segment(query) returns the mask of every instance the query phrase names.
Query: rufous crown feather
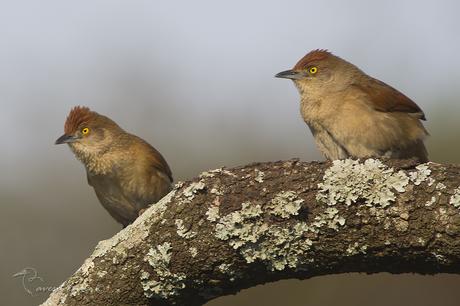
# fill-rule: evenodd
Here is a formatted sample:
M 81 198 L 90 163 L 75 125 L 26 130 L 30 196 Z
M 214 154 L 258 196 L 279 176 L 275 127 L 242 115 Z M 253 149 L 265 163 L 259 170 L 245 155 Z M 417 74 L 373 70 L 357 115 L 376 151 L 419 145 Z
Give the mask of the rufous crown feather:
M 88 107 L 81 106 L 77 106 L 73 108 L 72 108 L 65 122 L 64 126 L 64 130 L 65 134 L 70 135 L 74 133 L 83 125 L 88 123 L 93 118 L 94 114 Z
M 299 70 L 307 68 L 312 62 L 318 61 L 326 59 L 333 55 L 328 50 L 324 49 L 317 49 L 312 51 L 311 51 L 305 55 L 302 59 L 299 60 L 293 68 L 295 70 Z

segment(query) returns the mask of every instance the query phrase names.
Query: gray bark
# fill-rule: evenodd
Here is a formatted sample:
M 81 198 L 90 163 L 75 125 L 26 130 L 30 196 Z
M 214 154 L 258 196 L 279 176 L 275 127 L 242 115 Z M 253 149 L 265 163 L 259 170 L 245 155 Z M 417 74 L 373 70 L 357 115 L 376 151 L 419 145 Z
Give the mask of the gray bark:
M 445 273 L 460 273 L 460 166 L 431 163 L 417 165 L 411 160 L 368 161 L 304 162 L 292 160 L 254 164 L 230 169 L 218 169 L 206 172 L 191 181 L 178 183 L 175 189 L 163 199 L 149 209 L 131 225 L 106 241 L 101 241 L 79 270 L 54 291 L 44 305 L 200 305 L 216 297 L 234 293 L 242 289 L 268 282 L 290 278 L 304 279 L 320 275 L 354 272 L 383 272 L 398 273 L 411 272 L 424 274 Z

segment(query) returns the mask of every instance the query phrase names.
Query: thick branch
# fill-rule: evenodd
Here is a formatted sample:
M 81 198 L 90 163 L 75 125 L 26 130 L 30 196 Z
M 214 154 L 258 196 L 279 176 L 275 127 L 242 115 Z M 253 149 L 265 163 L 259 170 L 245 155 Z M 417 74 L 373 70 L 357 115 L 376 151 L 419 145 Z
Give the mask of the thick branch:
M 54 291 L 44 305 L 199 305 L 215 297 L 233 293 L 255 285 L 287 278 L 305 279 L 313 276 L 349 272 L 372 272 L 460 273 L 460 166 L 430 163 L 417 166 L 409 161 L 389 161 L 384 164 L 376 160 L 361 162 L 348 160 L 331 163 L 308 163 L 293 160 L 283 162 L 259 163 L 237 168 L 208 171 L 191 181 L 179 184 L 174 191 L 144 213 L 136 222 L 108 240 L 100 242 L 91 256 L 75 274 Z

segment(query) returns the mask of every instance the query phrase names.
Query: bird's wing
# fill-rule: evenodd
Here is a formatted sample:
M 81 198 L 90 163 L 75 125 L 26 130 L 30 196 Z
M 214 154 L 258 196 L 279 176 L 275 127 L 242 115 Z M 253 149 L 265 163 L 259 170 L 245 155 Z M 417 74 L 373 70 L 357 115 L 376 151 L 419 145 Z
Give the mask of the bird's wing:
M 425 115 L 418 105 L 409 98 L 397 90 L 383 82 L 370 77 L 365 82 L 352 84 L 367 94 L 371 102 L 374 109 L 381 112 L 404 112 L 413 114 L 419 119 L 426 120 Z
M 150 158 L 151 165 L 156 169 L 161 172 L 167 175 L 171 182 L 173 182 L 172 172 L 171 171 L 166 161 L 160 153 L 154 148 L 150 146 L 152 154 L 152 158 Z
M 124 187 L 122 191 L 125 198 L 133 204 L 139 211 L 147 206 L 156 202 L 169 192 L 172 188 L 172 183 L 173 179 L 171 171 L 167 163 L 161 154 L 152 146 L 140 138 L 133 138 L 139 140 L 133 143 L 132 150 L 132 156 L 135 161 L 132 165 L 132 171 L 136 171 L 136 175 L 127 175 L 123 182 Z M 124 169 L 120 169 L 121 172 L 127 170 L 132 174 L 128 168 Z

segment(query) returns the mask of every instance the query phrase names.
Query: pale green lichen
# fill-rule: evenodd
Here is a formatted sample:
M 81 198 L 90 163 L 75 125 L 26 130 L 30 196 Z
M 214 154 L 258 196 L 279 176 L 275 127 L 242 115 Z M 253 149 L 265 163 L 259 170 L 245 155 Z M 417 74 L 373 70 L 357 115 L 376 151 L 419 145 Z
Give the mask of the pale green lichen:
M 213 187 L 212 189 L 211 187 L 210 193 L 213 194 L 218 195 L 222 195 L 225 193 L 217 187 Z
M 124 251 L 120 250 L 117 250 L 114 255 L 112 259 L 112 263 L 115 265 L 123 264 L 127 259 L 128 258 L 128 254 Z
M 81 282 L 83 283 L 79 283 L 71 287 L 70 296 L 75 297 L 81 294 L 85 294 L 87 291 L 91 291 L 92 289 L 88 286 L 88 282 L 86 281 Z
M 259 260 L 266 262 L 269 270 L 282 270 L 287 267 L 292 268 L 296 268 L 301 262 L 302 255 L 309 250 L 314 242 L 304 236 L 308 233 L 313 233 L 317 230 L 309 226 L 304 222 L 295 221 L 281 226 L 267 224 L 264 219 L 264 215 L 261 206 L 249 203 L 243 203 L 242 208 L 218 219 L 215 229 L 215 236 L 222 240 L 227 240 L 234 249 L 239 249 L 245 260 L 249 263 Z M 266 213 L 273 214 L 273 209 L 272 202 Z M 274 201 L 280 206 L 285 205 L 284 201 Z M 289 197 L 293 202 L 297 198 L 288 193 Z
M 144 293 L 147 297 L 152 297 L 154 291 L 157 287 L 158 282 L 154 280 L 150 280 L 150 274 L 147 272 L 142 270 L 140 275 L 141 283 Z
M 217 169 L 211 170 L 208 171 L 205 171 L 199 174 L 199 177 L 202 178 L 211 178 L 215 176 L 215 174 L 219 173 L 221 172 L 221 168 Z
M 432 196 L 430 200 L 429 200 L 425 203 L 425 207 L 426 205 L 427 207 L 433 205 L 437 200 L 435 196 Z
M 228 275 L 231 282 L 235 281 L 236 279 L 242 276 L 242 275 L 235 270 L 230 268 L 232 267 L 232 264 L 230 263 L 222 263 L 217 267 L 220 273 L 221 272 L 223 274 Z
M 94 268 L 94 262 L 97 258 L 101 258 L 105 256 L 110 252 L 114 252 L 111 263 L 116 265 L 124 263 L 126 259 L 127 250 L 132 249 L 145 242 L 145 239 L 149 234 L 151 223 L 159 222 L 162 218 L 163 214 L 172 198 L 175 194 L 177 190 L 173 190 L 158 202 L 151 206 L 141 215 L 135 220 L 133 224 L 120 231 L 114 237 L 99 242 L 90 258 L 87 259 L 76 273 L 76 276 L 80 272 L 82 277 L 75 277 L 72 281 L 64 283 L 51 294 L 49 300 L 43 305 L 49 305 L 48 301 L 54 301 L 56 297 L 59 298 L 59 304 L 65 304 L 66 296 L 58 297 L 64 290 L 68 290 L 71 296 L 78 297 L 96 289 L 92 289 L 89 285 L 89 280 L 88 276 Z M 105 272 L 103 271 L 97 274 L 99 277 Z M 121 268 L 126 270 L 126 265 Z M 57 304 L 53 302 L 53 305 Z
M 109 251 L 114 251 L 119 254 L 126 253 L 126 249 L 131 249 L 136 246 L 143 243 L 146 237 L 148 237 L 151 223 L 157 222 L 163 219 L 163 215 L 177 190 L 173 190 L 165 196 L 159 201 L 152 205 L 137 218 L 132 225 L 127 226 L 124 230 L 119 231 L 116 235 L 109 239 L 101 241 L 97 245 L 94 252 L 91 257 L 91 259 L 102 257 Z
M 183 181 L 178 181 L 178 182 L 174 184 L 174 189 L 176 189 L 176 190 L 181 188 L 186 183 Z
M 265 173 L 257 169 L 255 170 L 257 174 L 257 175 L 254 179 L 255 181 L 259 183 L 263 183 L 265 174 L 263 174 Z
M 400 218 L 404 220 L 408 220 L 409 218 L 409 213 L 406 211 L 402 212 L 401 212 L 399 216 Z
M 366 210 L 365 211 L 369 212 L 369 216 L 373 217 L 378 221 L 380 221 L 387 216 L 386 211 L 387 210 L 380 208 L 382 207 L 377 207 L 373 206 L 375 207 L 363 207 L 362 211 Z M 369 221 L 367 218 L 362 220 L 367 222 L 364 223 L 368 223 Z M 365 215 L 365 213 L 360 213 L 361 215 Z
M 198 255 L 198 251 L 196 247 L 190 247 L 189 250 L 190 253 L 192 258 L 196 257 Z
M 446 187 L 442 182 L 438 182 L 436 186 L 436 190 L 441 190 L 446 189 Z
M 219 215 L 219 199 L 209 207 L 206 213 L 208 221 L 215 222 L 215 237 L 222 240 L 228 241 L 229 245 L 238 250 L 248 264 L 255 261 L 265 262 L 269 270 L 300 269 L 307 263 L 313 261 L 307 255 L 319 233 L 321 228 L 326 227 L 337 231 L 346 224 L 346 219 L 339 215 L 339 210 L 334 207 L 327 207 L 321 212 L 316 215 L 310 223 L 293 219 L 289 220 L 292 216 L 298 215 L 304 201 L 293 191 L 282 191 L 277 194 L 263 207 L 256 203 L 243 202 L 241 208 L 224 216 Z M 393 173 L 393 170 L 385 169 L 376 162 L 369 161 L 367 166 L 378 170 L 382 180 L 389 180 L 391 188 L 402 190 L 409 180 L 407 176 L 401 178 L 399 173 Z M 266 222 L 273 216 L 280 217 L 285 220 L 285 224 L 271 224 Z M 373 192 L 372 187 L 367 192 Z M 245 175 L 248 179 L 252 176 Z
M 428 166 L 428 164 L 422 164 L 415 167 L 417 171 L 410 172 L 409 175 L 410 179 L 414 184 L 418 186 L 419 185 L 423 182 L 426 181 L 431 173 L 431 171 Z
M 422 246 L 426 246 L 427 242 L 426 240 L 421 237 L 418 237 L 417 241 L 419 245 L 420 244 Z
M 222 168 L 218 168 L 218 169 L 211 170 L 203 172 L 198 176 L 201 178 L 208 178 L 213 177 L 217 174 L 223 174 L 228 175 L 233 177 L 237 177 L 236 175 L 231 172 L 227 170 Z
M 216 231 L 215 236 L 222 240 L 227 240 L 231 238 L 230 244 L 233 248 L 237 249 L 247 242 L 251 242 L 255 243 L 260 235 L 267 230 L 268 225 L 263 222 L 259 217 L 262 213 L 261 206 L 247 202 L 242 204 L 241 210 L 233 212 L 219 219 L 218 223 L 216 225 Z
M 270 226 L 259 239 L 258 244 L 247 244 L 241 247 L 241 253 L 247 262 L 250 263 L 259 260 L 266 261 L 270 270 L 282 270 L 287 267 L 294 268 L 301 264 L 300 259 L 311 247 L 313 243 L 312 240 L 304 238 L 305 234 L 310 231 L 310 227 L 305 222 L 296 222 L 287 226 Z
M 459 187 L 454 190 L 454 194 L 450 197 L 449 202 L 452 205 L 456 208 L 460 209 L 460 187 Z
M 159 245 L 155 248 L 151 248 L 144 258 L 153 268 L 158 279 L 150 279 L 149 273 L 145 272 L 141 273 L 141 281 L 144 291 L 144 295 L 149 298 L 157 296 L 158 297 L 167 299 L 168 298 L 177 295 L 179 290 L 183 289 L 185 285 L 184 281 L 186 277 L 184 273 L 172 273 L 169 269 L 169 265 L 171 258 L 171 245 L 169 242 L 165 242 Z
M 230 270 L 231 264 L 227 263 L 223 263 L 219 265 L 218 268 L 220 272 L 226 274 L 230 274 L 228 273 L 232 270 Z
M 74 284 L 71 288 L 70 293 L 71 296 L 75 297 L 81 294 L 84 294 L 93 290 L 89 285 L 89 282 L 88 277 L 90 272 L 94 267 L 95 266 L 94 261 L 90 259 L 86 259 L 84 263 L 80 268 L 78 271 L 81 272 L 83 281 L 79 283 Z
M 405 220 L 401 219 L 395 219 L 394 223 L 395 227 L 396 230 L 400 232 L 404 232 L 408 230 L 409 226 L 409 222 Z
M 206 187 L 205 183 L 201 180 L 198 182 L 196 182 L 190 183 L 190 185 L 184 189 L 183 194 L 186 198 L 189 201 L 193 200 L 193 199 L 198 192 L 205 189 Z
M 189 228 L 185 228 L 184 223 L 182 219 L 176 219 L 175 222 L 176 228 L 177 226 L 177 231 L 176 231 L 178 235 L 179 236 L 183 238 L 188 239 L 192 238 L 198 234 Z
M 326 225 L 327 227 L 331 229 L 338 230 L 340 226 L 344 226 L 346 222 L 345 218 L 341 217 L 338 213 L 340 211 L 334 207 L 327 207 L 324 212 L 314 217 L 314 222 L 311 223 L 311 228 L 313 232 L 318 233 L 319 233 L 319 229 Z
M 210 206 L 206 213 L 207 219 L 208 220 L 212 222 L 214 222 L 220 218 L 219 213 L 219 208 L 216 206 Z
M 145 258 L 153 268 L 162 268 L 162 269 L 166 268 L 169 264 L 171 258 L 171 254 L 170 251 L 172 248 L 171 244 L 168 242 L 163 242 L 165 243 L 158 245 L 155 250 L 155 248 L 150 248 L 150 249 Z
M 346 250 L 346 254 L 350 256 L 355 255 L 360 253 L 365 255 L 368 247 L 367 245 L 359 245 L 359 243 L 357 242 L 353 242 L 355 243 L 349 245 Z
M 323 182 L 318 184 L 319 190 L 317 196 L 317 200 L 330 205 L 335 205 L 339 203 L 350 205 L 361 199 L 369 206 L 377 205 L 383 207 L 387 206 L 396 199 L 395 192 L 404 192 L 406 187 L 409 182 L 409 177 L 402 171 L 395 172 L 393 169 L 388 167 L 378 160 L 372 159 L 368 159 L 362 163 L 357 160 L 346 159 L 333 161 L 333 165 L 325 171 Z
M 271 214 L 283 218 L 288 218 L 294 215 L 298 215 L 298 213 L 304 200 L 298 197 L 296 193 L 292 191 L 283 191 L 275 195 L 275 196 L 268 205 L 267 205 L 269 209 Z
M 325 219 L 329 228 L 337 230 L 339 229 L 339 226 L 344 226 L 346 221 L 344 218 L 338 215 L 338 210 L 333 207 L 329 207 L 325 209 L 325 213 L 319 217 Z

